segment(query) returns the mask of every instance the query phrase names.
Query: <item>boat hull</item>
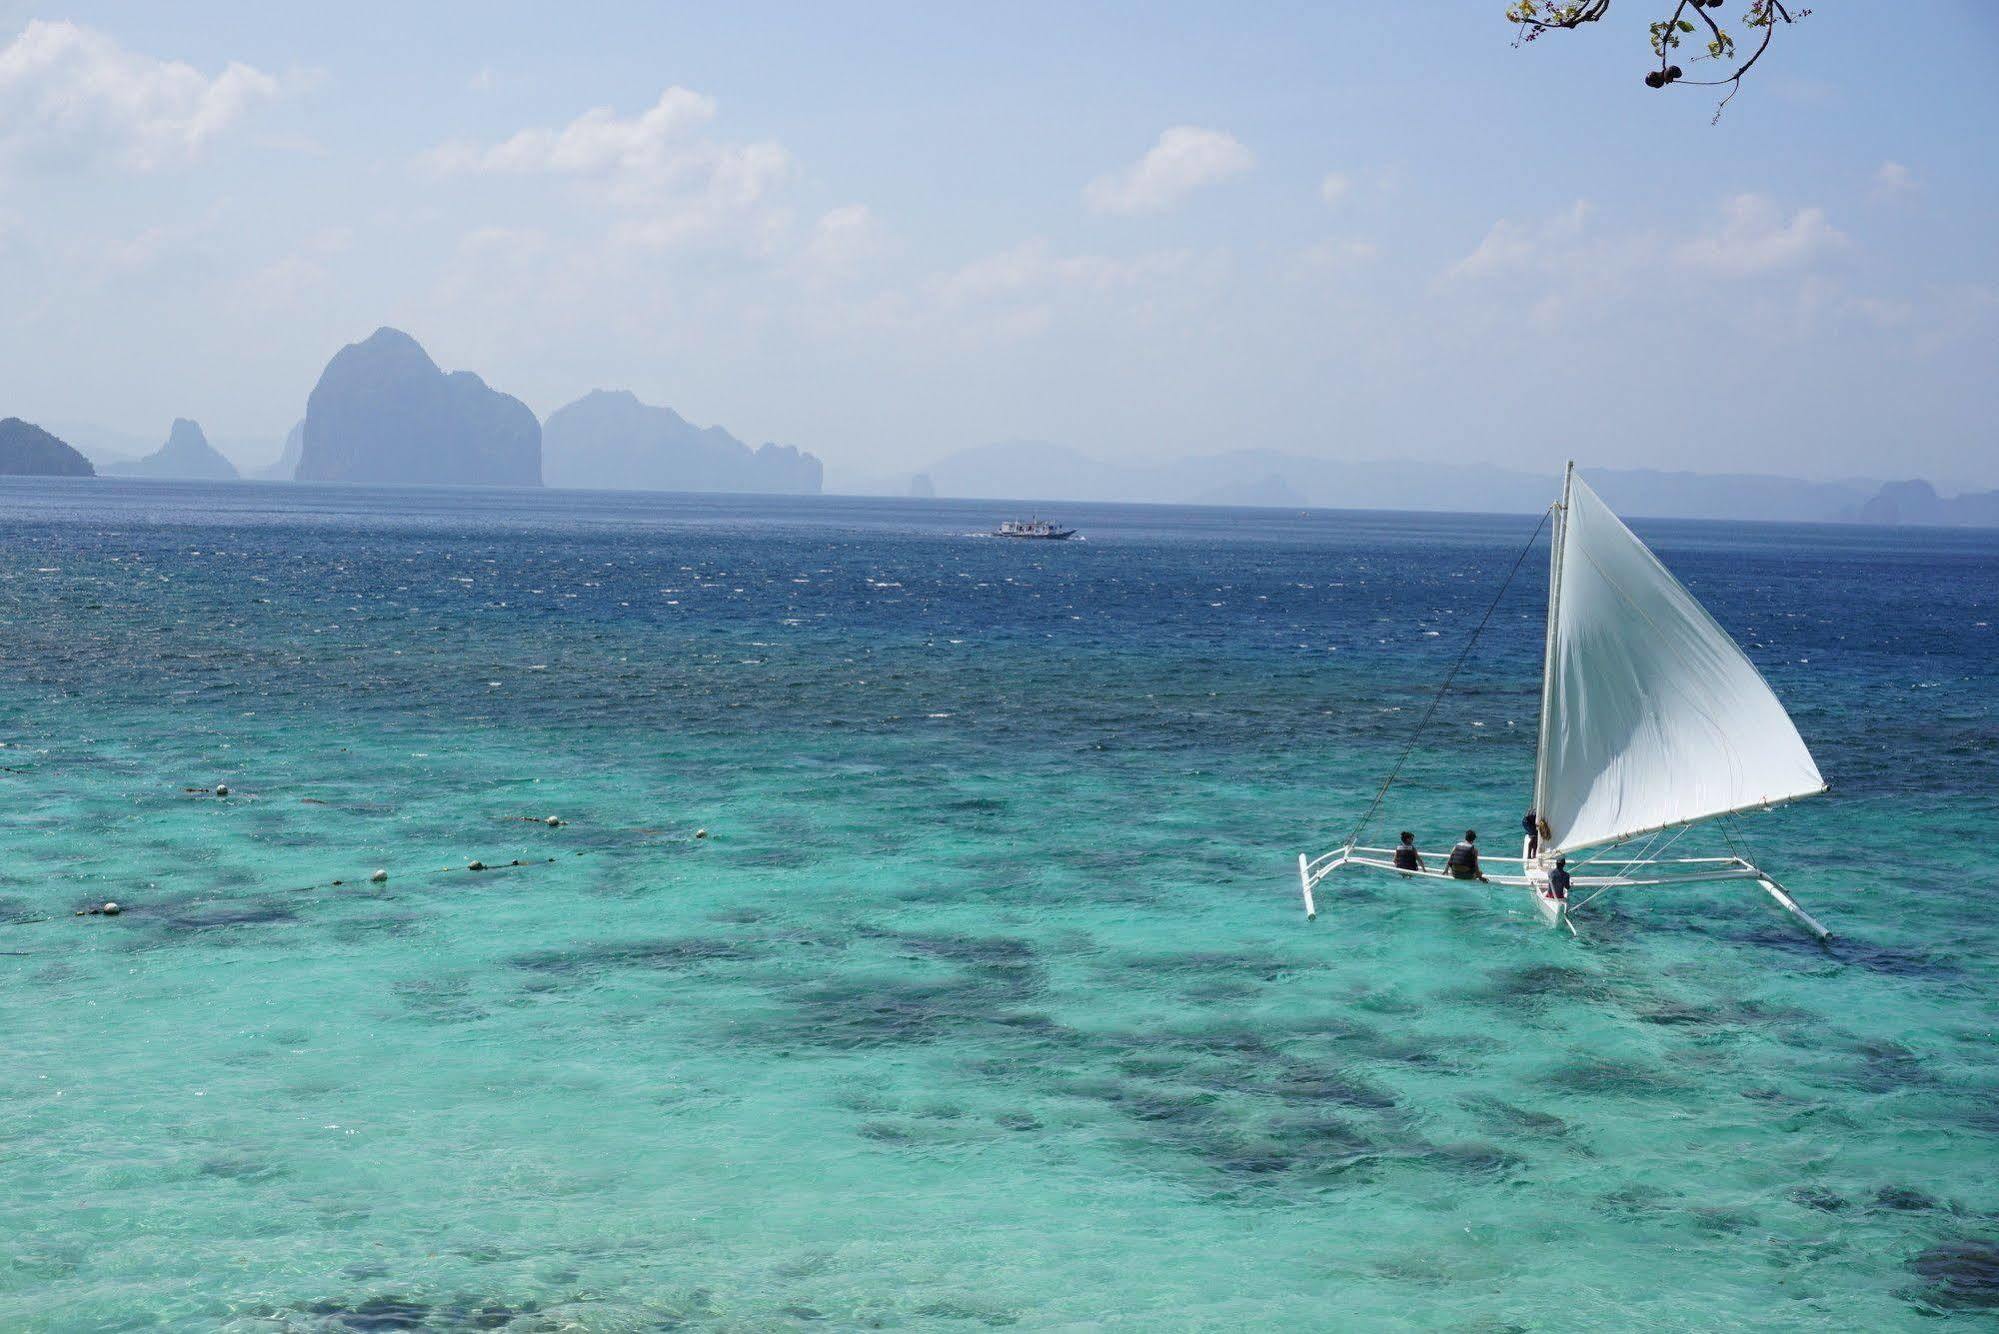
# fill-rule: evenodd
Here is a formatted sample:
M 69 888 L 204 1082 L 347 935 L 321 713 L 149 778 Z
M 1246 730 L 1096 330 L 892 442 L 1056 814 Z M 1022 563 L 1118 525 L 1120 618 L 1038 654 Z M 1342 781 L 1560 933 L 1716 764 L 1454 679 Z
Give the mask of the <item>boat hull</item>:
M 1548 872 L 1546 866 L 1527 856 L 1524 845 L 1522 863 L 1528 893 L 1543 924 L 1552 929 L 1560 929 L 1566 924 L 1568 903 L 1565 899 L 1559 899 L 1548 893 Z

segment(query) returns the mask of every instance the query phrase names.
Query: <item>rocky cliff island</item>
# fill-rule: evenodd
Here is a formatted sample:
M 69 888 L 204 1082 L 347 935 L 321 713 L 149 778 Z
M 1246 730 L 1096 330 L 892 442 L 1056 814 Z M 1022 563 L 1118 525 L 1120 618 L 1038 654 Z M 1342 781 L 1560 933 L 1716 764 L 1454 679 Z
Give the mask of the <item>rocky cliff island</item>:
M 217 480 L 236 480 L 239 475 L 234 465 L 211 446 L 198 424 L 190 419 L 177 419 L 173 421 L 167 441 L 156 451 L 139 459 L 106 464 L 106 475 L 170 479 Z
M 398 330 L 382 328 L 365 340 L 345 347 L 331 359 L 309 397 L 296 473 L 296 480 L 376 483 L 538 486 L 542 483 L 541 426 L 530 409 L 517 399 L 488 387 L 476 373 L 442 371 L 412 337 Z
M 1854 512 L 1853 517 L 1863 523 L 1890 525 L 1977 526 L 1986 527 L 1999 526 L 1999 491 L 1965 493 L 1951 497 L 1941 496 L 1930 482 L 1919 480 L 1885 483 L 1876 494 Z
M 630 392 L 597 390 L 554 412 L 543 426 L 544 474 L 548 485 L 578 488 L 781 494 L 819 494 L 824 470 L 818 457 L 791 447 L 767 443 L 754 450 L 720 426 L 696 427 L 670 408 L 645 404 Z
M 87 458 L 60 439 L 39 427 L 17 418 L 10 417 L 0 420 L 0 476 L 52 476 L 95 477 L 95 470 Z
M 279 457 L 275 462 L 253 472 L 251 476 L 259 480 L 290 481 L 296 478 L 303 447 L 304 423 L 302 419 L 290 429 L 284 439 Z

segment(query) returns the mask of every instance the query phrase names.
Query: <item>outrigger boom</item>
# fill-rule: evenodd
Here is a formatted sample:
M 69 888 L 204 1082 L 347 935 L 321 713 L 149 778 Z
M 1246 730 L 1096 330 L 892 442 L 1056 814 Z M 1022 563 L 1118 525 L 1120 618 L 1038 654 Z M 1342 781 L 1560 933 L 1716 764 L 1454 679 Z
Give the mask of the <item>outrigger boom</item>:
M 1742 857 L 1693 857 L 1662 859 L 1592 859 L 1584 865 L 1601 871 L 1573 875 L 1568 901 L 1554 899 L 1546 892 L 1547 870 L 1543 859 L 1523 857 L 1481 856 L 1481 867 L 1515 867 L 1517 871 L 1487 871 L 1485 883 L 1531 890 L 1536 907 L 1547 924 L 1575 930 L 1570 914 L 1613 889 L 1664 888 L 1703 883 L 1753 880 L 1799 925 L 1820 941 L 1830 940 L 1831 932 L 1805 911 L 1775 879 Z M 1314 858 L 1299 854 L 1300 885 L 1307 920 L 1316 919 L 1315 889 L 1333 872 L 1350 865 L 1391 872 L 1408 879 L 1457 881 L 1444 870 L 1405 870 L 1394 865 L 1392 848 L 1350 845 Z

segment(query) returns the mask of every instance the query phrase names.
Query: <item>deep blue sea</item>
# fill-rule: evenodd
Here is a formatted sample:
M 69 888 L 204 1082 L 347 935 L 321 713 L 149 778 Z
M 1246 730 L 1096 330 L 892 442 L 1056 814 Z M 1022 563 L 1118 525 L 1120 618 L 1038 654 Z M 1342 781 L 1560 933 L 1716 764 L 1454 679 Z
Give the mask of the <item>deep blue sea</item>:
M 1951 1329 L 1999 1319 L 1999 533 L 1668 522 L 1633 525 L 1745 646 L 1792 708 L 1833 792 L 1742 823 L 1755 852 L 1839 938 L 1821 949 L 1741 885 L 1606 897 L 1557 936 L 1510 892 L 1348 878 L 1324 886 L 1316 923 L 1300 912 L 1295 857 L 1342 842 L 1531 531 L 1532 518 L 1064 505 L 1086 542 L 1015 544 L 978 535 L 1009 512 L 985 503 L 5 480 L 0 507 L 0 1329 L 1246 1329 Z M 1530 791 L 1546 561 L 1533 552 L 1376 822 L 1440 848 L 1465 826 L 1513 832 Z M 1677 852 L 1726 851 L 1698 831 Z

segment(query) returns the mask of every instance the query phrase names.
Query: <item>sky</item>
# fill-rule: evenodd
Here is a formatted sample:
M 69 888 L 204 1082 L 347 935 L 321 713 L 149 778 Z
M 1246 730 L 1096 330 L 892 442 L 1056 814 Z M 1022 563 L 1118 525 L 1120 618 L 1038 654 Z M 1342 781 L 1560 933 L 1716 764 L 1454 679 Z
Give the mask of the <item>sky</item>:
M 163 438 L 173 416 L 193 417 L 247 463 L 274 454 L 330 355 L 385 323 L 410 331 L 445 369 L 471 369 L 543 415 L 594 388 L 623 388 L 750 440 L 799 444 L 827 460 L 829 482 L 906 473 L 953 451 L 1002 439 L 1054 440 L 1118 462 L 1254 446 L 1328 458 L 1764 471 L 1819 478 L 1927 476 L 1953 486 L 1999 487 L 1998 7 L 1977 0 L 1825 5 L 1780 38 L 1717 123 L 1707 90 L 1645 88 L 1647 0 L 1619 0 L 1595 28 L 1515 47 L 1501 0 L 1223 5 L 650 4 L 28 4 L 0 0 L 0 413 Z

